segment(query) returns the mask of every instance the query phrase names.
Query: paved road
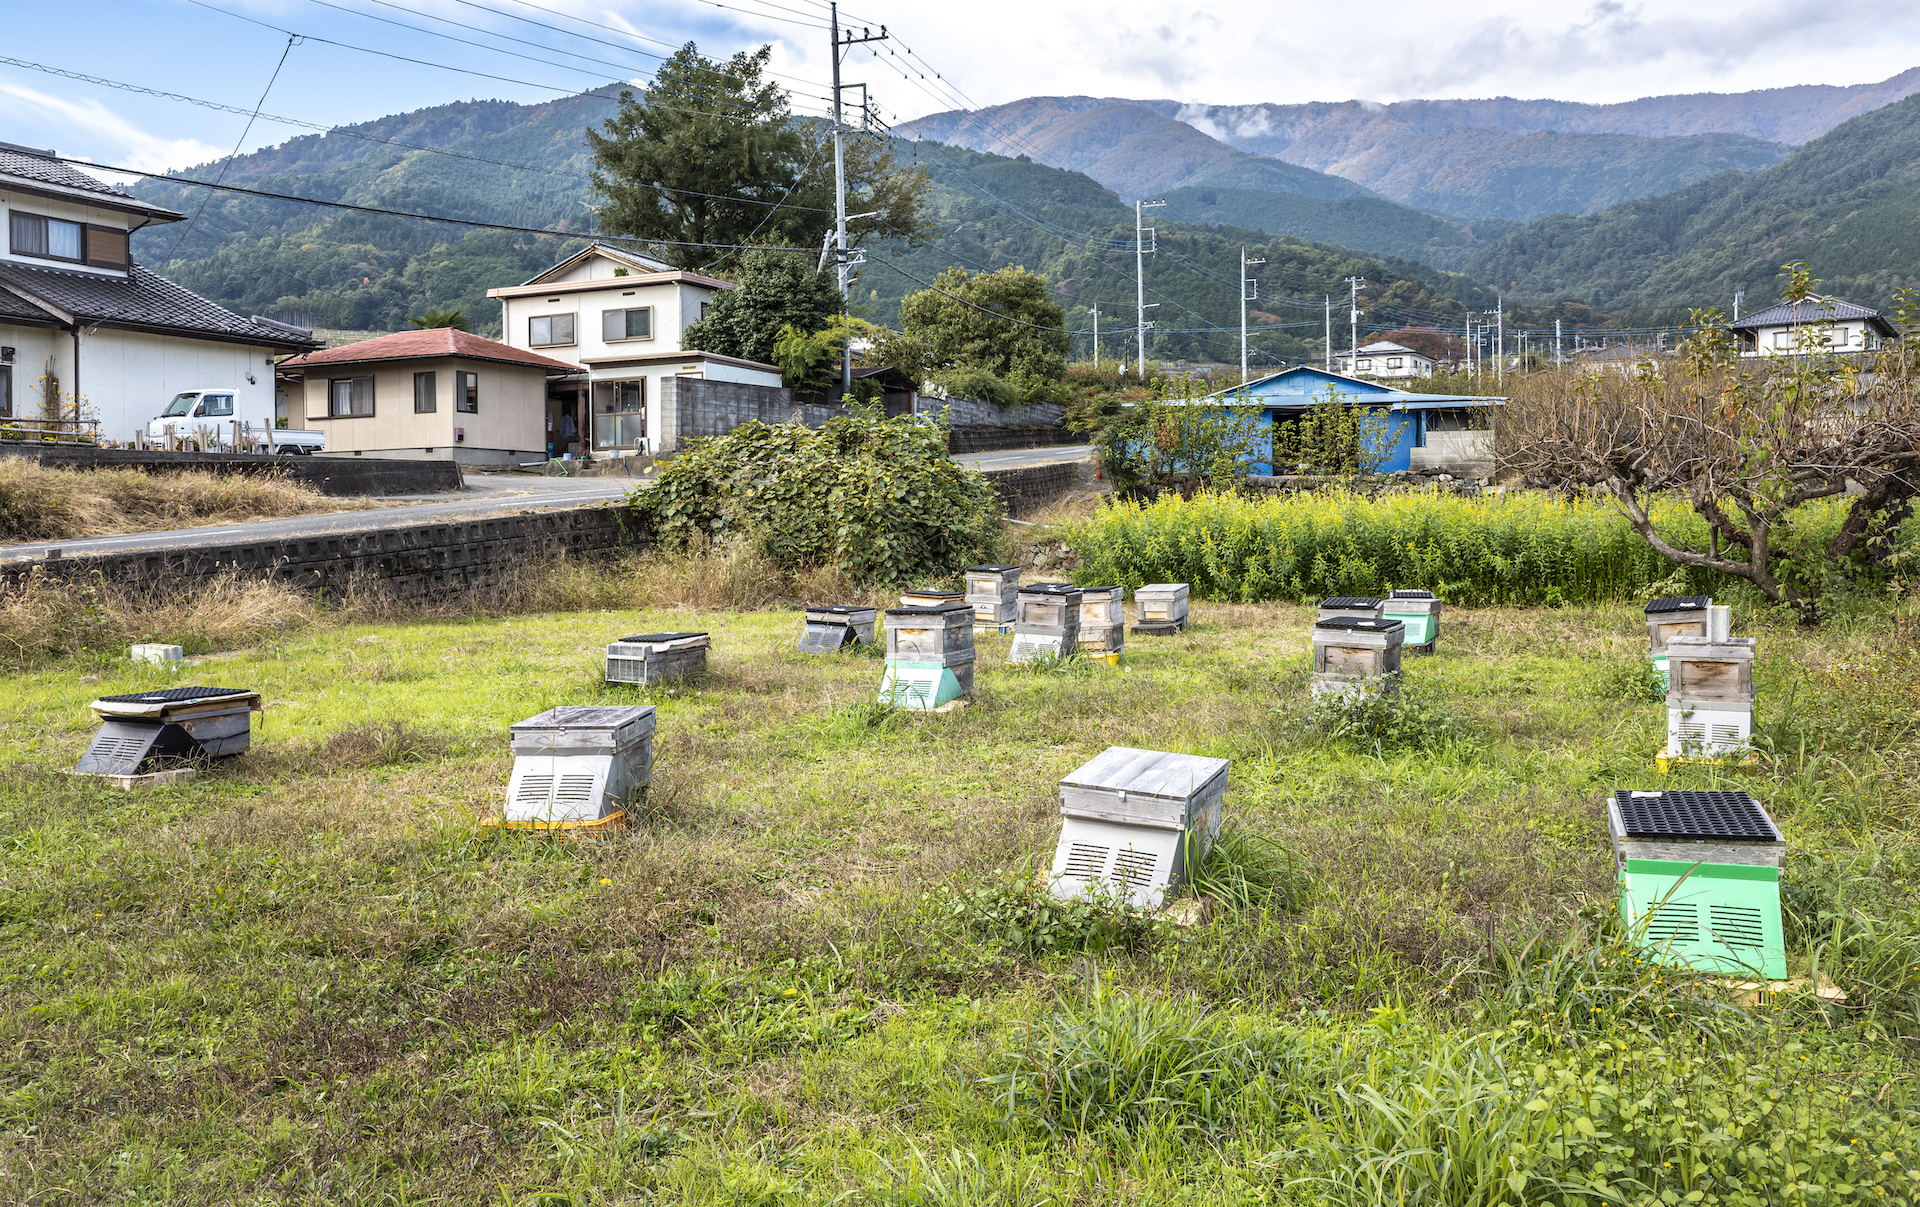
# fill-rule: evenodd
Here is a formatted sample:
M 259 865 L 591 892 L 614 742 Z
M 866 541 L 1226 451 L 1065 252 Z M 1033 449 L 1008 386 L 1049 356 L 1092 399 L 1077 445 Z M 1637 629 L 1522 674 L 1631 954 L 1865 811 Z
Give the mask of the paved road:
M 525 475 L 472 474 L 459 495 L 387 497 L 375 500 L 392 506 L 312 516 L 251 521 L 237 524 L 32 544 L 0 545 L 0 559 L 40 558 L 56 547 L 65 556 L 149 551 L 260 540 L 290 539 L 382 528 L 395 525 L 477 519 L 496 514 L 547 509 L 563 509 L 618 499 L 644 480 L 628 478 L 548 478 Z M 1027 449 L 960 455 L 955 460 L 979 469 L 1018 468 L 1091 456 L 1090 446 Z

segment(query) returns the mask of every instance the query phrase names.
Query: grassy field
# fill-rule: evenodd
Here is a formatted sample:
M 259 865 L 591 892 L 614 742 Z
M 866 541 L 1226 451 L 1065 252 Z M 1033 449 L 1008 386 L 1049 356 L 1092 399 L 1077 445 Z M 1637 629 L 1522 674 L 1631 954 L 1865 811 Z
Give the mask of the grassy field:
M 94 727 L 87 701 L 167 678 L 100 655 L 74 655 L 9 677 L 0 710 L 0 1050 L 0 1201 L 12 1203 L 1106 1203 L 1909 1202 L 1920 1196 L 1912 1112 L 1920 1027 L 1920 853 L 1911 836 L 1919 672 L 1882 615 L 1821 631 L 1761 628 L 1760 724 L 1780 753 L 1756 774 L 1686 769 L 1673 786 L 1744 785 L 1769 803 L 1790 839 L 1789 934 L 1797 973 L 1814 962 L 1850 996 L 1842 1007 L 1790 992 L 1756 1003 L 1634 961 L 1607 932 L 1612 890 L 1600 799 L 1615 786 L 1654 786 L 1663 706 L 1633 691 L 1646 637 L 1637 608 L 1450 611 L 1437 657 L 1408 660 L 1409 710 L 1373 739 L 1333 734 L 1304 707 L 1310 611 L 1295 606 L 1198 604 L 1188 635 L 1132 641 L 1123 666 L 1007 667 L 1008 637 L 983 637 L 973 706 L 936 719 L 876 709 L 877 656 L 801 657 L 796 611 L 612 611 L 307 627 L 196 661 L 180 679 L 263 692 L 253 750 L 194 783 L 130 796 L 66 777 Z M 1215 908 L 1194 928 L 1044 901 L 1031 888 L 1058 835 L 1055 782 L 1108 744 L 1190 751 L 1232 759 L 1227 835 L 1208 871 Z M 657 782 L 638 826 L 613 841 L 538 841 L 481 828 L 505 791 L 508 723 L 561 703 L 655 703 Z M 646 691 L 601 683 L 599 647 L 623 632 L 711 629 L 711 672 L 702 682 Z

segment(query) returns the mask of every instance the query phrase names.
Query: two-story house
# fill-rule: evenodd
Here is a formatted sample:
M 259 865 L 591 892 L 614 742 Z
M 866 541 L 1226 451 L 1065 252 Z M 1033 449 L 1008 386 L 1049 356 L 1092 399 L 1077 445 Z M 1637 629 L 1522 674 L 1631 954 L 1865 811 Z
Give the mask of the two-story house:
M 1783 302 L 1730 323 L 1728 329 L 1740 339 L 1742 355 L 1755 357 L 1803 354 L 1809 352 L 1857 352 L 1874 350 L 1882 339 L 1897 338 L 1897 329 L 1875 309 L 1838 299 L 1814 295 L 1798 303 Z
M 729 282 L 677 269 L 661 261 L 607 244 L 594 243 L 521 285 L 489 290 L 487 295 L 501 301 L 504 343 L 587 369 L 584 379 L 554 379 L 549 385 L 547 423 L 550 454 L 602 457 L 671 449 L 683 432 L 677 413 L 662 406 L 676 380 L 690 379 L 780 389 L 780 372 L 775 366 L 682 348 L 684 329 L 704 317 L 715 293 L 735 287 Z
M 0 243 L 0 418 L 68 421 L 81 417 L 97 418 L 104 439 L 129 442 L 179 391 L 211 388 L 234 392 L 246 412 L 273 413 L 276 353 L 301 352 L 316 345 L 297 329 L 241 317 L 132 261 L 129 245 L 133 231 L 183 219 L 183 214 L 142 201 L 54 158 L 54 152 L 0 143 L 0 221 L 4 221 L 4 241 Z
M 1337 360 L 1339 371 L 1347 375 L 1371 378 L 1407 378 L 1431 375 L 1434 367 L 1433 359 L 1400 344 L 1388 341 L 1377 341 L 1349 353 L 1339 354 Z

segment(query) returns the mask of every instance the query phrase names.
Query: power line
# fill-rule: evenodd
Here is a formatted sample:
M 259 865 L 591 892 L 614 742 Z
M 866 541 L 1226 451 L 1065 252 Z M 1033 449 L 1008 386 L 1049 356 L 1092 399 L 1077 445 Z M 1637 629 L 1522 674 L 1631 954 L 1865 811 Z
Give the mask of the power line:
M 222 181 L 234 158 L 239 152 L 285 63 L 298 38 L 290 34 L 285 48 L 247 123 L 233 149 L 222 163 L 218 178 L 213 182 L 216 186 Z M 175 254 L 194 225 L 203 214 L 212 197 L 209 193 L 191 219 L 184 224 L 163 262 L 163 266 L 171 265 Z

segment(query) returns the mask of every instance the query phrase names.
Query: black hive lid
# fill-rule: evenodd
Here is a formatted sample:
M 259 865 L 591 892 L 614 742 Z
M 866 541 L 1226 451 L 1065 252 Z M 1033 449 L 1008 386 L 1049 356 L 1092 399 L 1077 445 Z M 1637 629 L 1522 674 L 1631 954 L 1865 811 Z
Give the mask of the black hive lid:
M 695 637 L 709 636 L 706 632 L 679 632 L 677 633 L 659 633 L 628 636 L 618 639 L 620 643 L 638 644 L 659 643 L 665 643 Z
M 1701 595 L 1656 599 L 1646 605 L 1644 611 L 1648 614 L 1705 609 L 1711 605 L 1712 601 L 1710 596 Z
M 874 611 L 873 607 L 866 607 L 854 605 L 808 605 L 803 610 L 807 612 L 841 615 Z
M 1342 616 L 1317 620 L 1315 627 L 1333 630 L 1374 632 L 1383 632 L 1404 628 L 1403 622 L 1393 619 L 1380 619 L 1369 617 Z
M 1339 608 L 1374 608 L 1380 606 L 1381 600 L 1374 598 L 1352 597 L 1334 597 L 1323 599 L 1318 605 L 1322 608 L 1334 607 Z
M 101 697 L 98 702 L 109 703 L 168 703 L 253 694 L 250 689 L 226 688 L 199 686 L 184 686 L 145 692 Z
M 1390 592 L 1389 599 L 1434 599 L 1433 593 L 1429 590 L 1409 589 L 1407 590 L 1394 590 Z
M 964 612 L 971 617 L 973 610 L 970 605 L 955 602 L 929 606 L 905 606 L 897 608 L 886 609 L 885 614 L 891 616 L 945 617 L 954 613 Z
M 1083 589 L 1072 585 L 1064 583 L 1039 583 L 1022 586 L 1019 590 L 1019 594 L 1048 594 L 1057 595 L 1080 594 Z
M 958 598 L 962 596 L 963 592 L 942 590 L 928 587 L 930 588 L 915 588 L 904 590 L 902 594 L 907 595 L 944 598 Z
M 1638 839 L 1784 841 L 1768 814 L 1750 795 L 1742 791 L 1707 791 L 1685 790 L 1652 792 L 1620 789 L 1614 795 L 1627 837 Z
M 1008 571 L 1020 569 L 1013 565 L 978 565 L 965 568 L 967 573 L 986 573 L 1003 574 Z

